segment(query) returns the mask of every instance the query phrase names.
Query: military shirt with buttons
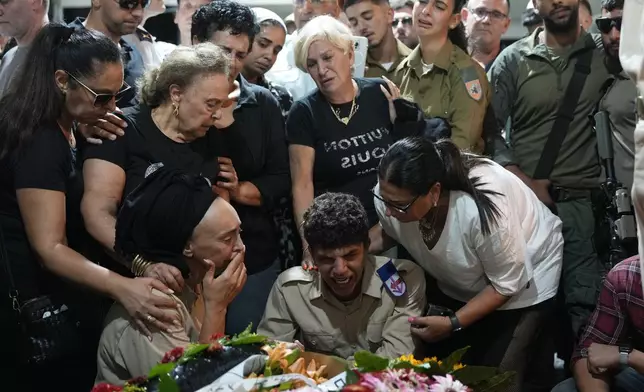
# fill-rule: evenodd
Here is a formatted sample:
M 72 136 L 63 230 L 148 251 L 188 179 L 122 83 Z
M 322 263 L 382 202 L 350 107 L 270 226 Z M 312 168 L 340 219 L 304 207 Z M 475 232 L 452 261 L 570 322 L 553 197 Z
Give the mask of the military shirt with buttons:
M 586 80 L 569 129 L 558 156 L 550 179 L 555 185 L 570 188 L 593 188 L 598 186 L 601 168 L 598 160 L 596 139 L 590 120 L 590 115 L 600 100 L 602 87 L 609 76 L 605 63 L 605 56 L 600 37 L 583 32 L 571 47 L 561 52 L 553 51 L 540 41 L 539 35 L 544 29 L 539 27 L 533 34 L 516 42 L 504 50 L 497 58 L 489 72 L 489 77 L 493 92 L 492 106 L 498 122 L 498 129 L 506 129 L 506 138 L 509 143 L 509 151 L 499 150 L 503 155 L 503 159 L 494 158 L 501 164 L 508 164 L 502 160 L 507 159 L 517 163 L 528 176 L 533 175 L 550 132 L 580 54 L 589 50 L 594 51 L 591 66 L 591 71 Z
M 400 41 L 396 39 L 397 57 L 394 61 L 387 69 L 380 63 L 373 59 L 369 53 L 367 57 L 366 64 L 368 68 L 365 74 L 365 77 L 370 78 L 378 78 L 384 76 L 391 79 L 395 73 L 398 65 L 413 51 Z
M 318 273 L 305 271 L 300 267 L 294 267 L 282 273 L 275 283 L 269 296 L 264 316 L 258 328 L 258 333 L 283 341 L 292 341 L 296 339 L 303 343 L 307 350 L 335 355 L 344 358 L 351 358 L 356 351 L 365 350 L 389 357 L 394 357 L 415 352 L 415 344 L 410 331 L 409 317 L 418 316 L 423 312 L 425 305 L 425 278 L 422 269 L 409 260 L 392 260 L 406 284 L 406 293 L 399 297 L 392 296 L 375 271 L 390 260 L 384 257 L 369 256 L 365 261 L 361 295 L 349 303 L 340 302 L 324 284 Z
M 402 97 L 419 105 L 427 117 L 445 117 L 452 126 L 452 139 L 459 148 L 481 153 L 485 147 L 482 137 L 483 121 L 491 93 L 485 73 L 482 67 L 465 52 L 453 44 L 448 40 L 436 57 L 432 65 L 423 65 L 420 46 L 416 47 L 407 58 L 400 63 L 392 76 L 392 81 L 400 88 Z

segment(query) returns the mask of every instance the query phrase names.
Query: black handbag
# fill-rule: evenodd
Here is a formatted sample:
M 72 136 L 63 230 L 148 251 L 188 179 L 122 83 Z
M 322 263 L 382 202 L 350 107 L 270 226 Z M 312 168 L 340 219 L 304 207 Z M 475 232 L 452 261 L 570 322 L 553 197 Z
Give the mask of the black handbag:
M 22 302 L 14 278 L 8 257 L 2 225 L 0 225 L 0 262 L 4 267 L 9 286 L 9 295 L 19 328 L 16 345 L 19 351 L 18 362 L 23 365 L 40 365 L 66 359 L 83 351 L 83 342 L 80 332 L 81 324 L 74 306 L 68 304 L 61 298 L 55 295 L 42 295 Z

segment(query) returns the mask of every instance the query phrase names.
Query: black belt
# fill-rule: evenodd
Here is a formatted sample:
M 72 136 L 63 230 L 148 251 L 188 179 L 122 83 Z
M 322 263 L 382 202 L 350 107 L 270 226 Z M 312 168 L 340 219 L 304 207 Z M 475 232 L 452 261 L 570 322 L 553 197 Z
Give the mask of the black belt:
M 550 191 L 551 198 L 555 203 L 583 199 L 592 199 L 594 189 L 578 189 L 568 188 L 553 186 Z

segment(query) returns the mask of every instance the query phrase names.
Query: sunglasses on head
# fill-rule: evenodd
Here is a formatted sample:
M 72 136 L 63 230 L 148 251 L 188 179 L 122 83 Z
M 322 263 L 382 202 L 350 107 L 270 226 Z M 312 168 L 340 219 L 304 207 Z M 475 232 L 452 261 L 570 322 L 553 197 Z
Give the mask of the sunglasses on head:
M 398 23 L 402 23 L 403 26 L 407 26 L 412 24 L 412 18 L 410 17 L 401 17 L 403 18 L 398 18 L 393 20 L 392 25 L 392 27 L 396 27 L 400 24 Z
M 96 107 L 101 107 L 109 104 L 113 98 L 117 102 L 122 99 L 126 92 L 132 88 L 124 82 L 120 90 L 116 94 L 102 93 L 97 93 L 90 88 L 75 77 L 68 73 L 68 74 L 72 79 L 83 87 L 94 96 L 93 105 Z
M 617 29 L 617 31 L 621 31 L 622 17 L 618 17 L 614 18 L 597 18 L 595 22 L 598 29 L 604 34 L 608 34 L 612 31 L 613 27 Z
M 142 8 L 146 8 L 149 4 L 151 0 L 117 0 L 118 3 L 121 9 L 132 10 L 137 8 L 140 4 Z

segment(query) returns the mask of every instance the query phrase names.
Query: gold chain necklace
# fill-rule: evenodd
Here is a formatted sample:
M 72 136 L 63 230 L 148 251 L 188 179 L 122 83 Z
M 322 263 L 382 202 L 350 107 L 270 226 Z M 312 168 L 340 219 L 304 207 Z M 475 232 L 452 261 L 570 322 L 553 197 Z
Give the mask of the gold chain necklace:
M 335 108 L 329 103 L 331 109 L 334 115 L 338 121 L 342 122 L 345 126 L 347 125 L 358 110 L 360 105 L 356 105 L 356 99 L 355 94 L 352 101 L 351 109 L 349 115 L 345 117 L 341 117 L 340 114 L 340 109 Z

